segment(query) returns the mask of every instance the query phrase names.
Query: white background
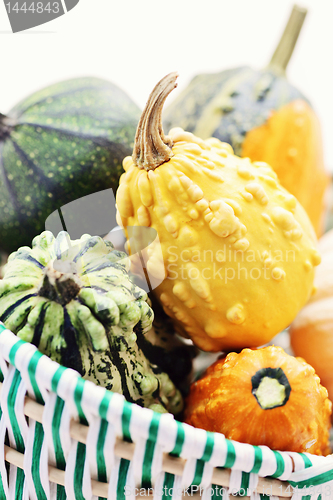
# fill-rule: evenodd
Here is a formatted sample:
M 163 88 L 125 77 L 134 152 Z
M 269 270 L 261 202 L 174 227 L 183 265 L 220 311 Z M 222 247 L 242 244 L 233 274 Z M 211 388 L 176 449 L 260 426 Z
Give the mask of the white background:
M 106 78 L 124 89 L 139 106 L 143 107 L 150 92 L 159 79 L 169 72 L 177 70 L 180 75 L 178 88 L 169 99 L 169 103 L 196 73 L 215 72 L 231 67 L 245 65 L 260 68 L 268 63 L 286 23 L 293 4 L 291 0 L 169 0 L 83 0 L 69 13 L 49 23 L 21 33 L 12 34 L 6 13 L 4 3 L 0 0 L 0 112 L 5 113 L 22 98 L 44 86 L 67 78 L 90 75 Z M 333 68 L 333 28 L 333 0 L 300 0 L 300 4 L 309 11 L 287 72 L 289 81 L 303 92 L 311 102 L 319 117 L 322 125 L 326 166 L 333 172 Z

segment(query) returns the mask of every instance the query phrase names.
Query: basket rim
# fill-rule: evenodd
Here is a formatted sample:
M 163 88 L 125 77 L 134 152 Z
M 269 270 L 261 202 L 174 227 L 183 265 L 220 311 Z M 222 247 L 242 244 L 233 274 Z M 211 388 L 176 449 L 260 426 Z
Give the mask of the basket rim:
M 272 484 L 272 494 L 278 496 L 285 498 L 291 497 L 293 493 L 289 482 L 276 479 L 272 479 L 260 477 L 256 489 L 260 493 L 264 494 Z M 182 475 L 185 466 L 186 460 L 180 457 L 174 457 L 164 452 L 163 457 L 163 471 L 172 474 Z M 116 438 L 114 451 L 116 456 L 129 460 L 133 458 L 136 443 L 124 441 L 120 437 Z M 24 412 L 27 417 L 31 418 L 37 422 L 42 423 L 43 405 L 26 396 L 25 399 Z M 83 444 L 87 443 L 88 426 L 72 420 L 70 426 L 70 434 L 73 439 Z M 229 487 L 231 470 L 223 468 L 215 468 L 212 477 L 212 483 L 219 486 Z M 7 461 L 23 469 L 24 454 L 17 451 L 10 447 L 5 445 L 5 454 Z M 53 466 L 49 466 L 49 475 L 51 482 L 58 484 L 65 485 L 65 472 L 60 470 Z M 99 481 L 92 480 L 92 491 L 94 495 L 107 498 L 108 494 L 108 484 Z M 1 396 L 2 383 L 0 383 L 0 394 Z
M 37 357 L 39 362 L 50 368 L 50 372 L 66 378 L 70 386 L 74 386 L 87 390 L 92 399 L 91 410 L 95 416 L 113 423 L 106 409 L 110 410 L 109 404 L 112 400 L 111 410 L 115 410 L 119 413 L 119 408 L 135 412 L 135 418 L 143 421 L 149 414 L 150 420 L 155 419 L 160 423 L 164 424 L 163 431 L 171 425 L 190 430 L 194 442 L 198 438 L 208 440 L 209 436 L 218 440 L 213 442 L 217 447 L 221 438 L 232 446 L 237 445 L 237 449 L 246 451 L 260 448 L 288 458 L 293 465 L 286 477 L 273 475 L 258 475 L 262 485 L 263 491 L 267 491 L 267 482 L 274 487 L 276 496 L 281 496 L 281 492 L 291 484 L 287 481 L 292 479 L 294 474 L 300 474 L 294 469 L 295 463 L 292 456 L 299 455 L 304 459 L 304 454 L 311 458 L 311 465 L 303 468 L 311 474 L 310 468 L 315 473 L 319 466 L 326 463 L 333 469 L 333 457 L 319 457 L 314 455 L 294 452 L 281 452 L 272 450 L 266 446 L 255 446 L 245 443 L 241 443 L 227 439 L 221 434 L 194 428 L 188 424 L 177 421 L 170 413 L 162 414 L 158 413 L 151 409 L 141 407 L 134 403 L 127 402 L 123 395 L 108 390 L 82 378 L 79 373 L 69 368 L 64 367 L 38 351 L 37 347 L 20 339 L 0 322 L 0 346 L 1 358 L 22 373 L 27 370 L 27 358 Z M 171 456 L 172 450 L 167 450 L 163 456 L 163 471 L 181 475 L 186 461 L 182 455 L 176 456 Z M 85 445 L 88 426 L 78 422 L 80 416 L 80 407 L 76 407 L 76 417 L 71 422 L 71 437 Z M 24 414 L 38 422 L 42 422 L 43 405 L 26 395 L 24 409 Z M 228 487 L 228 480 L 230 472 L 228 465 L 221 466 L 212 464 L 214 468 L 213 477 L 214 484 Z M 134 452 L 135 442 L 127 442 L 119 437 L 116 445 L 115 454 L 122 458 L 131 459 Z M 68 395 L 61 385 L 55 387 L 50 378 L 46 380 L 45 389 L 56 394 L 65 401 Z M 104 412 L 96 411 L 97 405 L 104 401 L 104 408 Z M 194 451 L 194 458 L 198 460 L 203 459 L 202 454 L 196 455 Z M 289 491 L 282 497 L 289 497 L 293 495 Z M 13 453 L 14 449 L 6 449 L 8 457 L 8 452 Z M 0 394 L 1 396 L 2 383 L 0 383 Z M 2 368 L 0 363 L 0 374 L 2 374 Z M 100 489 L 100 484 L 95 486 Z M 257 492 L 261 487 L 258 485 Z

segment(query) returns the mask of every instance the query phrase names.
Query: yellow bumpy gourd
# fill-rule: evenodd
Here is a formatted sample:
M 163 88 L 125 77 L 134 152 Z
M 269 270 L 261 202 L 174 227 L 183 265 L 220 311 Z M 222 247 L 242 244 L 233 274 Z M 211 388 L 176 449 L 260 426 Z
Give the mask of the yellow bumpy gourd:
M 133 155 L 124 159 L 124 169 L 117 195 L 118 222 L 123 226 L 144 226 L 156 229 L 160 244 L 151 245 L 148 251 L 147 271 L 149 276 L 165 280 L 153 291 L 167 314 L 173 318 L 179 333 L 189 337 L 203 350 L 216 351 L 258 346 L 269 341 L 291 322 L 310 296 L 313 287 L 314 267 L 320 263 L 314 231 L 304 210 L 294 197 L 280 185 L 276 175 L 268 164 L 235 157 L 231 146 L 214 138 L 203 140 L 179 128 L 172 129 L 168 136 L 164 135 L 161 123 L 161 111 L 166 97 L 176 85 L 177 74 L 173 73 L 161 80 L 151 94 L 138 126 Z

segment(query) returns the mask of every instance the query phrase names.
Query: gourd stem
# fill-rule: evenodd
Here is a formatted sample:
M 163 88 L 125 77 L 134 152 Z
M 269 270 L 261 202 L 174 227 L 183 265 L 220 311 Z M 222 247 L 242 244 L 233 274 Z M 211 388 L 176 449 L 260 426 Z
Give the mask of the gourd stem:
M 0 140 L 1 140 L 10 135 L 10 132 L 15 124 L 14 121 L 1 113 L 0 114 Z
M 169 137 L 164 135 L 162 124 L 162 111 L 165 100 L 172 90 L 177 86 L 176 81 L 178 74 L 174 72 L 164 77 L 155 87 L 150 95 L 144 110 L 141 116 L 136 133 L 134 147 L 132 157 L 133 161 L 140 169 L 153 170 L 162 164 L 170 160 L 173 155 L 172 148 L 173 142 Z
M 257 371 L 255 375 L 251 378 L 252 384 L 252 393 L 257 400 L 260 407 L 264 410 L 272 409 L 286 404 L 289 398 L 291 390 L 291 387 L 287 378 L 284 372 L 281 368 L 272 368 L 268 367 Z
M 282 36 L 268 66 L 271 69 L 280 73 L 285 73 L 288 64 L 291 57 L 307 13 L 306 9 L 296 5 L 294 5 L 289 19 Z
M 74 273 L 68 272 L 61 272 L 56 270 L 51 263 L 45 268 L 43 281 L 39 290 L 38 295 L 60 304 L 64 306 L 77 296 L 82 287 L 78 277 Z

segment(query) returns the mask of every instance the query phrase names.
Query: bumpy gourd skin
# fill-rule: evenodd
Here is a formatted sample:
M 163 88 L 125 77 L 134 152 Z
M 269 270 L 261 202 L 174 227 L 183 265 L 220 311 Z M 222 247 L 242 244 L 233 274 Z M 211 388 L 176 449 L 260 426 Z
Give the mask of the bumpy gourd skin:
M 234 155 L 231 146 L 213 138 L 204 141 L 188 132 L 176 128 L 171 130 L 168 138 L 173 143 L 170 160 L 150 169 L 136 166 L 130 157 L 124 159 L 124 171 L 117 194 L 118 222 L 125 226 L 151 226 L 157 231 L 164 259 L 159 256 L 159 245 L 151 247 L 147 268 L 151 276 L 165 279 L 154 291 L 165 310 L 174 320 L 180 333 L 191 338 L 202 349 L 208 351 L 230 350 L 262 345 L 291 323 L 297 313 L 307 301 L 312 291 L 315 266 L 320 262 L 314 231 L 304 210 L 294 197 L 281 187 L 276 175 L 268 164 L 239 158 Z
M 145 349 L 153 348 L 155 333 L 151 330 L 154 314 L 147 301 L 147 294 L 132 282 L 128 274 L 130 263 L 127 255 L 114 249 L 112 243 L 101 238 L 85 235 L 79 240 L 71 241 L 67 232 L 60 232 L 56 239 L 51 233 L 46 231 L 33 240 L 32 248 L 24 247 L 10 255 L 5 270 L 4 279 L 0 281 L 0 320 L 20 338 L 37 346 L 40 351 L 59 363 L 77 370 L 84 378 L 115 392 L 123 394 L 128 401 L 160 411 L 169 411 L 176 414 L 180 412 L 183 404 L 181 394 L 167 374 L 147 358 L 138 343 L 144 344 Z M 145 334 L 149 331 L 149 338 L 145 339 Z
M 270 346 L 256 350 L 245 349 L 239 354 L 230 352 L 227 357 L 215 362 L 201 379 L 192 384 L 185 408 L 185 421 L 194 426 L 210 431 L 223 433 L 227 438 L 255 445 L 265 445 L 273 449 L 284 451 L 306 452 L 326 456 L 329 452 L 329 441 L 330 417 L 332 410 L 332 404 L 328 397 L 327 390 L 320 384 L 320 380 L 313 368 L 301 358 L 296 358 L 287 354 L 280 347 Z M 253 387 L 252 378 L 264 368 L 282 369 L 291 389 L 289 398 L 284 404 L 266 409 L 261 407 L 252 391 Z M 267 392 L 264 396 L 273 405 L 272 395 Z

